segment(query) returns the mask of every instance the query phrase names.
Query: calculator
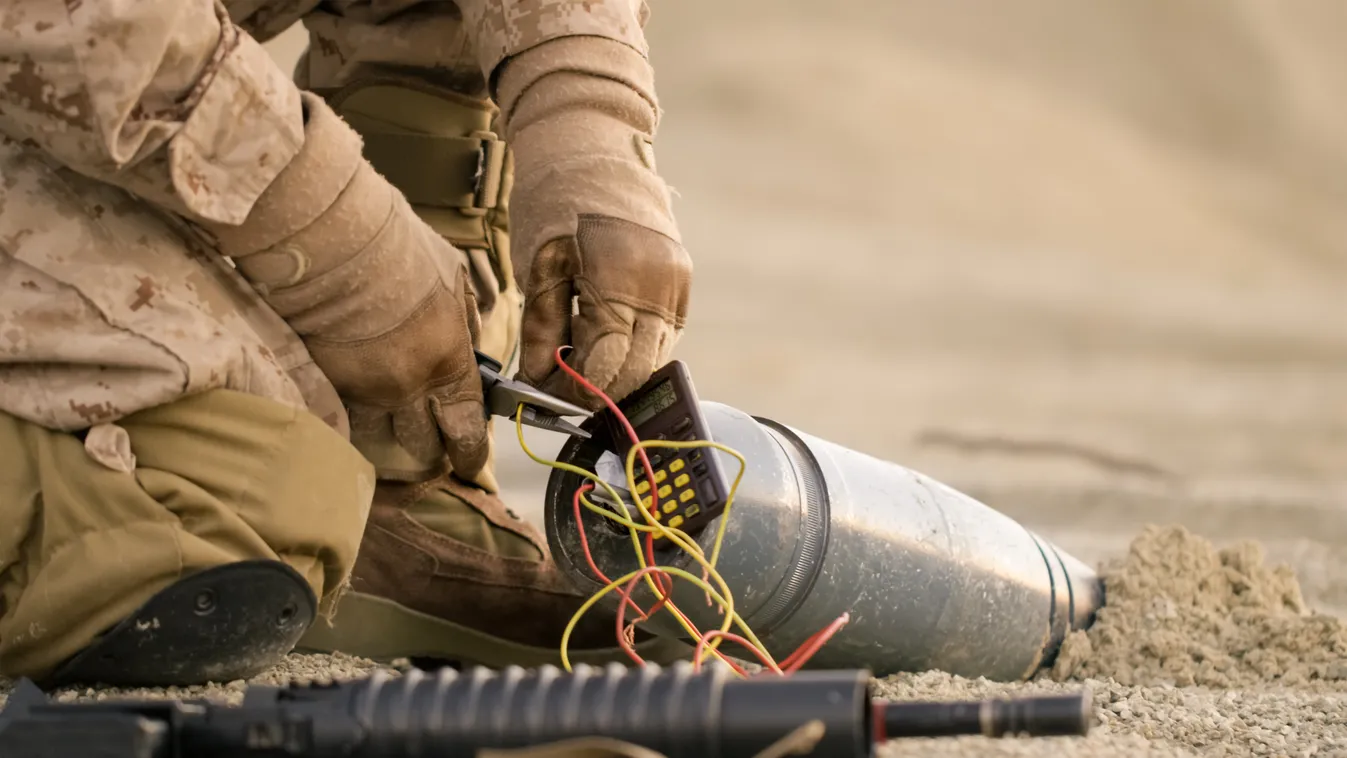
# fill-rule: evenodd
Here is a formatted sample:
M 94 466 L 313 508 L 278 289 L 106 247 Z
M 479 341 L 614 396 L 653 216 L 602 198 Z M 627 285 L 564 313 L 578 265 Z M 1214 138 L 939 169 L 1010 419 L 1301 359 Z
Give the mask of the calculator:
M 713 448 L 690 448 L 680 449 L 645 447 L 655 478 L 650 481 L 638 455 L 635 465 L 635 491 L 632 498 L 664 525 L 694 534 L 724 511 L 729 495 L 722 465 Z M 659 370 L 642 386 L 617 404 L 641 440 L 695 441 L 712 439 L 686 364 L 680 361 L 671 361 Z M 610 411 L 604 410 L 606 421 L 616 453 L 624 466 L 633 444 L 626 430 Z M 651 535 L 658 541 L 666 538 L 656 532 Z

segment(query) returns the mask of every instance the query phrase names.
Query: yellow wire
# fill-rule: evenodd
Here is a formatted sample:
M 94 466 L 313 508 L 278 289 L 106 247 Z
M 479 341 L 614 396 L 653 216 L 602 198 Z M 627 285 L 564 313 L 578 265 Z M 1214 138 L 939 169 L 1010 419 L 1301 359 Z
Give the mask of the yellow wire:
M 523 436 L 522 413 L 516 413 L 516 429 L 521 449 L 535 462 L 575 474 L 603 486 L 615 503 L 622 503 L 621 499 L 611 485 L 594 474 L 581 468 L 558 461 L 543 459 L 532 452 Z M 628 526 L 638 561 L 642 569 L 648 568 L 636 531 L 653 531 L 652 527 L 639 525 L 626 518 L 619 516 L 610 509 L 604 509 L 590 502 L 582 496 L 581 501 L 598 514 Z M 682 547 L 705 565 L 700 549 L 680 530 L 676 535 L 670 535 L 675 543 Z M 698 636 L 697 631 L 671 601 L 664 603 L 688 635 L 694 637 Z M 737 622 L 742 629 L 751 634 L 750 630 L 736 612 L 726 616 L 726 623 L 721 631 L 726 632 L 729 626 Z M 569 638 L 569 631 L 573 629 L 590 605 L 583 606 L 572 618 L 566 628 L 568 632 L 563 636 Z M 723 660 L 724 656 L 716 649 L 722 639 L 717 638 L 707 647 L 710 652 Z M 644 578 L 652 591 L 658 596 L 663 594 L 648 573 Z M 727 583 L 712 569 L 713 574 L 726 593 L 730 594 Z M 563 648 L 562 654 L 563 662 L 567 659 Z M 522 403 L 517 410 L 522 411 Z
M 648 447 L 691 448 L 714 448 L 723 450 L 737 458 L 740 463 L 740 470 L 727 496 L 726 507 L 718 533 L 717 550 L 728 520 L 728 511 L 746 468 L 746 461 L 741 454 L 726 446 L 708 441 L 682 442 L 645 441 L 637 443 L 628 453 L 626 469 L 628 489 L 637 501 L 637 509 L 645 518 L 649 525 L 680 547 L 702 566 L 706 575 L 715 580 L 721 587 L 726 600 L 721 603 L 724 620 L 719 630 L 723 634 L 728 632 L 731 626 L 737 624 L 751 643 L 770 659 L 769 655 L 752 630 L 733 609 L 733 596 L 724 579 L 714 567 L 714 562 L 708 562 L 700 550 L 685 532 L 668 527 L 660 522 L 645 508 L 641 498 L 636 492 L 634 473 L 634 460 L 639 451 Z M 641 568 L 646 568 L 644 553 L 634 532 L 631 533 Z M 719 655 L 717 643 L 722 639 L 718 636 L 702 655 L 714 654 Z M 660 594 L 650 574 L 645 574 L 646 582 L 656 594 Z M 671 613 L 682 613 L 670 601 Z M 650 501 L 655 502 L 653 492 Z
M 583 604 L 564 629 L 560 652 L 564 668 L 569 671 L 568 641 L 580 619 L 602 596 L 649 568 L 637 532 L 657 532 L 689 554 L 703 569 L 707 577 L 720 586 L 724 594 L 716 593 L 705 580 L 694 578 L 689 572 L 669 566 L 661 566 L 658 571 L 688 578 L 718 602 L 725 618 L 719 630 L 724 635 L 733 626 L 738 626 L 755 649 L 779 671 L 779 666 L 753 631 L 734 609 L 732 595 L 724 579 L 715 568 L 724 537 L 731 505 L 747 466 L 746 459 L 738 451 L 721 444 L 705 440 L 686 442 L 650 440 L 637 443 L 628 452 L 626 466 L 627 483 L 647 524 L 642 525 L 609 509 L 600 507 L 581 494 L 580 500 L 586 509 L 627 527 L 641 568 L 610 584 Z M 729 491 L 709 562 L 699 545 L 683 531 L 668 527 L 654 518 L 636 493 L 635 460 L 639 451 L 652 447 L 679 449 L 702 448 L 717 449 L 736 458 L 741 466 Z M 611 485 L 593 473 L 573 465 L 539 457 L 529 448 L 523 435 L 522 413 L 516 413 L 516 426 L 519 442 L 525 454 L 537 463 L 572 473 L 603 487 L 615 504 L 623 502 Z M 699 636 L 669 596 L 665 604 L 689 636 Z M 723 637 L 718 637 L 705 646 L 702 660 L 711 655 L 724 659 L 724 655 L 717 649 Z M 666 594 L 656 586 L 650 572 L 643 577 L 656 597 Z
M 720 596 L 709 584 L 687 571 L 673 566 L 661 566 L 658 570 L 687 580 L 698 586 L 708 593 L 722 605 L 727 605 L 728 599 Z M 576 615 L 581 615 L 586 612 L 604 596 L 618 587 L 630 581 L 645 569 L 638 569 L 612 581 L 584 602 Z M 567 644 L 573 629 L 573 625 L 567 627 L 563 634 L 561 645 L 561 656 L 563 665 L 568 672 L 572 669 L 566 652 Z M 772 669 L 779 671 L 779 666 L 769 655 L 768 660 L 772 660 Z
M 723 600 L 720 605 L 726 621 L 718 631 L 726 633 L 730 625 L 737 625 L 748 640 L 769 660 L 774 660 L 739 614 L 733 610 L 732 596 L 722 575 L 706 560 L 700 547 L 683 531 L 665 527 L 664 532 L 680 547 L 690 554 L 704 568 L 711 579 L 721 586 L 726 597 L 731 598 L 727 605 Z M 641 568 L 649 567 L 645 560 L 645 553 L 632 530 L 634 545 Z M 714 654 L 723 658 L 716 650 L 722 638 L 718 637 L 708 643 L 703 656 Z M 688 624 L 682 622 L 676 605 L 670 600 L 666 603 L 684 628 L 691 634 L 695 634 Z M 608 516 L 612 512 L 590 504 L 592 510 L 604 516 Z M 652 582 L 652 591 L 662 595 L 662 591 L 654 587 Z M 576 624 L 580 616 L 578 611 L 574 620 Z M 581 498 L 582 504 L 587 500 L 582 493 Z M 644 578 L 650 578 L 648 573 Z
M 722 544 L 734 498 L 747 467 L 746 459 L 741 453 L 720 443 L 703 440 L 689 442 L 650 440 L 637 443 L 627 452 L 626 471 L 629 489 L 638 500 L 638 510 L 645 515 L 648 522 L 663 532 L 666 537 L 685 546 L 669 528 L 653 518 L 635 494 L 635 479 L 634 466 L 636 456 L 640 450 L 652 447 L 675 449 L 701 449 L 706 448 L 719 450 L 735 457 L 740 463 L 739 470 L 727 494 L 725 506 L 713 545 L 712 555 L 709 562 L 701 556 L 700 551 L 688 551 L 697 562 L 716 578 L 729 602 L 725 604 L 726 620 L 720 631 L 725 634 L 739 616 L 733 611 L 733 597 L 723 579 L 715 567 Z M 751 628 L 740 620 L 739 624 L 746 638 L 770 660 L 771 656 Z M 686 534 L 678 530 L 678 534 L 686 538 Z M 654 503 L 654 493 L 651 497 Z
M 740 464 L 740 468 L 730 488 L 714 542 L 710 564 L 712 571 L 718 559 L 728 521 L 728 517 L 734 498 L 747 467 L 746 460 L 739 452 L 722 444 L 709 441 L 700 441 L 685 442 L 652 440 L 639 442 L 628 452 L 625 470 L 633 493 L 636 484 L 634 470 L 635 458 L 639 451 L 651 447 L 660 447 L 674 449 L 708 448 L 722 451 L 736 458 Z M 649 523 L 666 535 L 670 535 L 669 528 L 653 518 L 644 508 L 640 508 Z

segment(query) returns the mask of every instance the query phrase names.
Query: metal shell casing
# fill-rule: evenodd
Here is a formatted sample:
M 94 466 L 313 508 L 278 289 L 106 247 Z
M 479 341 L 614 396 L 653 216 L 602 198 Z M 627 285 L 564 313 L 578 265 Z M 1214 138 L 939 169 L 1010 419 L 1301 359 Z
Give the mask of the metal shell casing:
M 937 669 L 964 676 L 1006 681 L 1022 680 L 1051 662 L 1068 632 L 1088 627 L 1103 599 L 1103 584 L 1094 571 L 989 506 L 919 473 L 723 405 L 701 402 L 715 441 L 741 452 L 749 463 L 729 513 L 717 568 L 732 592 L 735 608 L 778 661 L 845 612 L 851 614 L 848 624 L 810 660 L 809 668 L 869 667 L 876 675 Z M 572 496 L 582 479 L 558 469 L 548 483 L 545 515 L 547 536 L 556 561 L 578 587 L 589 593 L 603 588 L 585 560 L 573 517 Z M 585 531 L 596 565 L 613 579 L 640 568 L 629 535 L 615 531 L 586 510 Z M 674 600 L 703 632 L 721 626 L 722 618 L 695 584 L 674 580 Z M 562 449 L 560 460 L 595 471 L 603 441 L 570 439 Z M 700 575 L 700 566 L 682 551 L 658 549 L 655 561 Z M 687 636 L 670 614 L 661 613 L 642 626 L 653 634 Z M 692 536 L 709 557 L 720 521 Z M 731 481 L 740 464 L 734 458 L 716 450 Z M 633 595 L 644 608 L 654 601 L 644 582 Z M 606 606 L 616 610 L 617 592 L 606 596 Z

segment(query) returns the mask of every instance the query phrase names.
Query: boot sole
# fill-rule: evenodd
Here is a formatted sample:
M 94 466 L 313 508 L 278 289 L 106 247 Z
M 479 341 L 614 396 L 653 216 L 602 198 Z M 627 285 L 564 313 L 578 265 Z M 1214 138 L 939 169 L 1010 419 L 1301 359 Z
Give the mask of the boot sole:
M 343 596 L 331 624 L 320 618 L 315 621 L 296 646 L 296 652 L 319 653 L 339 652 L 385 663 L 402 658 L 422 658 L 452 661 L 460 664 L 500 668 L 512 665 L 531 667 L 546 665 L 562 666 L 559 650 L 515 643 L 411 609 L 384 598 L 352 591 Z M 693 647 L 677 640 L 655 637 L 635 646 L 636 653 L 647 662 L 665 665 L 692 657 Z M 602 665 L 613 662 L 632 664 L 630 659 L 618 646 L 610 648 L 569 650 L 567 655 L 571 664 Z

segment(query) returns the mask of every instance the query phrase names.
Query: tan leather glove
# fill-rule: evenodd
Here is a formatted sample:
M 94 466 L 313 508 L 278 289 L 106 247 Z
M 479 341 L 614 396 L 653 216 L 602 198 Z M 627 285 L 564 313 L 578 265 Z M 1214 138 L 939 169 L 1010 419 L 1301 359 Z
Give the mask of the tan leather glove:
M 418 218 L 400 194 L 362 158 L 360 138 L 318 97 L 304 93 L 305 142 L 301 150 L 261 196 L 246 221 L 239 226 L 209 225 L 220 247 L 277 313 L 295 329 L 349 408 L 353 444 L 374 463 L 380 477 L 415 481 L 443 472 L 446 455 L 456 473 L 469 478 L 483 468 L 489 449 L 480 378 L 473 351 L 478 338 L 479 319 L 463 256 Z
M 594 409 L 601 405 L 555 367 L 554 350 L 565 344 L 575 348 L 566 361 L 615 400 L 633 391 L 667 360 L 683 329 L 687 315 L 692 269 L 671 211 L 669 189 L 656 172 L 652 143 L 659 116 L 650 64 L 633 48 L 605 38 L 578 36 L 552 40 L 510 59 L 501 69 L 496 90 L 506 137 L 514 152 L 515 168 L 512 208 L 514 270 L 525 296 L 519 376 L 538 387 Z

